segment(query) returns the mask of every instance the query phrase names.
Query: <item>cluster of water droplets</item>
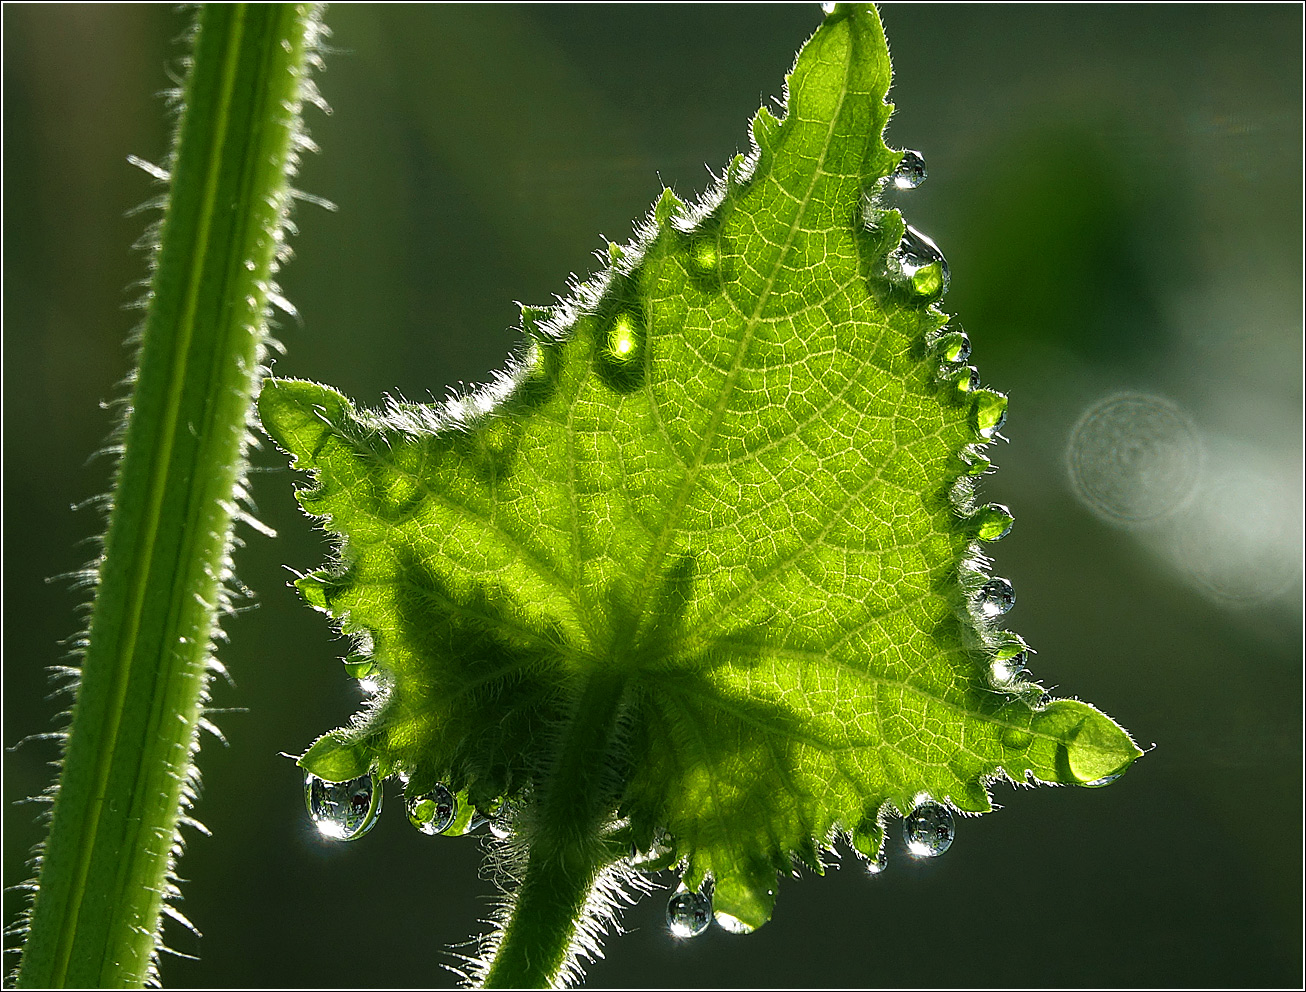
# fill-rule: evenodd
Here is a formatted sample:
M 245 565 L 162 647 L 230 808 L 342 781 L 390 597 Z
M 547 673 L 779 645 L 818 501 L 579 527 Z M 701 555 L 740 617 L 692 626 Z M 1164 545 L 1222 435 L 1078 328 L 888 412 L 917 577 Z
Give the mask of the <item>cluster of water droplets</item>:
M 949 287 L 950 271 L 946 259 L 936 243 L 929 237 L 914 227 L 906 225 L 898 245 L 884 259 L 884 275 L 894 284 L 916 299 L 932 302 L 942 297 Z M 909 150 L 903 152 L 897 165 L 887 180 L 887 188 L 892 191 L 908 191 L 918 188 L 927 178 L 926 162 L 920 152 Z M 879 210 L 872 207 L 867 221 L 874 227 Z
M 382 784 L 374 770 L 364 775 L 344 782 L 329 782 L 308 772 L 305 777 L 305 799 L 311 821 L 323 836 L 332 840 L 347 841 L 358 839 L 370 831 L 379 817 L 383 799 Z M 429 836 L 467 834 L 485 825 L 496 838 L 505 839 L 511 834 L 511 810 L 506 802 L 500 802 L 490 811 L 464 807 L 463 800 L 442 782 L 424 791 L 411 791 L 405 782 L 405 809 L 409 822 L 422 833 Z
M 971 404 L 978 443 L 965 446 L 959 453 L 964 476 L 975 477 L 991 471 L 991 462 L 983 450 L 985 443 L 998 438 L 1007 418 L 1007 399 L 1003 394 L 982 388 L 978 370 L 969 364 L 972 352 L 971 341 L 965 331 L 949 323 L 928 342 L 937 363 L 940 384 L 955 391 L 958 399 Z M 899 243 L 886 259 L 885 270 L 889 280 L 923 301 L 935 302 L 947 288 L 950 276 L 946 260 L 933 241 L 908 224 Z M 966 495 L 958 505 L 977 539 L 988 543 L 1000 540 L 1010 532 L 1015 519 L 1005 504 L 989 503 L 972 510 L 968 495 L 974 487 L 964 482 L 962 492 Z M 981 585 L 971 593 L 970 610 L 983 623 L 1008 613 L 1015 601 L 1013 586 L 1004 578 L 983 576 Z M 886 183 L 889 192 L 917 189 L 928 176 L 924 158 L 918 151 L 905 150 Z M 1027 658 L 1022 642 L 1021 651 L 995 652 L 992 673 L 993 686 L 1009 692 L 1018 689 Z M 868 223 L 874 228 L 878 210 L 868 210 Z

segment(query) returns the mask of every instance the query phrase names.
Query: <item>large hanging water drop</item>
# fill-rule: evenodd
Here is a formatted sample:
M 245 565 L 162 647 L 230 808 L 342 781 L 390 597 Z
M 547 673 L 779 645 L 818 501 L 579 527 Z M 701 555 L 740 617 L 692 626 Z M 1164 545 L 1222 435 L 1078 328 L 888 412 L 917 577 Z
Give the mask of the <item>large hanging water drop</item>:
M 909 149 L 904 151 L 900 160 L 890 177 L 893 186 L 900 190 L 908 190 L 917 188 L 924 182 L 928 175 L 924 158 L 921 152 Z
M 458 804 L 456 796 L 443 783 L 438 783 L 427 793 L 404 797 L 408 819 L 418 830 L 427 835 L 436 835 L 445 832 L 452 824 L 457 816 Z
M 949 287 L 950 273 L 946 260 L 937 245 L 929 238 L 911 226 L 906 226 L 900 245 L 890 256 L 890 276 L 903 284 L 910 293 L 919 298 L 930 300 L 939 299 Z
M 682 885 L 668 901 L 666 914 L 668 927 L 672 935 L 679 938 L 691 938 L 701 935 L 708 927 L 712 918 L 712 905 L 709 897 L 698 892 L 691 892 Z
M 992 618 L 1006 613 L 1013 607 L 1015 599 L 1013 588 L 1008 580 L 999 577 L 991 579 L 982 586 L 976 599 L 976 605 L 981 615 L 987 618 Z
M 380 814 L 383 792 L 374 772 L 369 772 L 363 776 L 343 782 L 329 783 L 311 774 L 305 776 L 305 798 L 310 817 L 322 836 L 337 840 L 354 840 L 366 834 L 375 824 Z
M 947 807 L 928 799 L 916 807 L 904 820 L 904 835 L 909 852 L 916 857 L 933 857 L 945 853 L 954 841 L 955 823 L 952 813 Z

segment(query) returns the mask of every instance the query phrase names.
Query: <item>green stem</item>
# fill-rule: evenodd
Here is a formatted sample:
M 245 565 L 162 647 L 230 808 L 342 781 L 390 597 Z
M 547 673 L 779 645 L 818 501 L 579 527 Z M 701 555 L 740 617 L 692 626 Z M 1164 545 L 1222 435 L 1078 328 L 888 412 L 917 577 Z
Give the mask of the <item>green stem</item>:
M 531 840 L 528 863 L 501 938 L 483 982 L 486 988 L 555 988 L 573 956 L 574 943 L 586 919 L 587 901 L 603 870 L 613 862 L 612 850 L 602 840 L 601 828 L 613 816 L 620 786 L 614 781 L 614 754 L 618 748 L 617 719 L 625 684 L 621 674 L 609 669 L 592 672 L 560 741 L 554 765 L 544 785 Z
M 163 901 L 169 886 L 178 819 L 195 781 L 193 757 L 211 666 L 212 640 L 225 597 L 233 519 L 243 488 L 248 421 L 267 338 L 265 313 L 290 194 L 301 100 L 320 15 L 311 5 L 211 6 L 202 9 L 172 164 L 170 188 L 157 255 L 83 665 L 19 978 L 24 987 L 137 987 L 153 975 Z

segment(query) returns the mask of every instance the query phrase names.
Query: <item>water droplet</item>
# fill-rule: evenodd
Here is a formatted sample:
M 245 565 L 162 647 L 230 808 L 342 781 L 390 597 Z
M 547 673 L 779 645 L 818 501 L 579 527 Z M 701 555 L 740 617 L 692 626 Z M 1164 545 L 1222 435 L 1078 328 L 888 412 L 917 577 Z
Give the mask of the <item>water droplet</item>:
M 922 154 L 918 151 L 908 149 L 904 151 L 900 160 L 890 178 L 893 185 L 900 190 L 914 189 L 920 186 L 927 177 L 925 160 Z
M 996 503 L 989 503 L 981 508 L 971 517 L 976 527 L 976 536 L 981 540 L 992 542 L 1000 540 L 1010 532 L 1014 523 L 1014 517 L 1008 508 L 1004 505 Z
M 933 857 L 945 853 L 953 842 L 955 831 L 954 817 L 948 807 L 928 799 L 916 807 L 904 820 L 904 836 L 910 853 L 917 857 Z
M 438 783 L 429 792 L 413 796 L 406 796 L 405 801 L 408 819 L 418 830 L 427 835 L 437 835 L 447 830 L 456 818 L 458 810 L 458 802 L 452 792 L 442 783 Z
M 669 866 L 670 860 L 674 858 L 675 850 L 674 842 L 671 833 L 660 827 L 655 829 L 647 850 L 639 850 L 632 844 L 630 859 L 631 864 L 644 870 L 656 870 Z
M 690 891 L 682 885 L 668 901 L 666 914 L 668 927 L 672 935 L 679 938 L 692 938 L 700 935 L 708 928 L 712 917 L 712 905 L 709 897 L 700 893 Z
M 1107 775 L 1094 780 L 1081 783 L 1081 787 L 1093 788 L 1102 787 L 1111 784 L 1120 778 L 1124 772 L 1118 772 L 1116 773 Z
M 965 363 L 971 355 L 971 344 L 968 335 L 963 331 L 956 331 L 945 334 L 939 338 L 936 346 L 941 360 L 950 363 Z
M 608 337 L 608 346 L 611 356 L 620 361 L 629 360 L 634 354 L 638 346 L 638 339 L 635 327 L 635 321 L 628 315 L 622 314 L 614 321 Z
M 1010 657 L 995 657 L 992 664 L 992 673 L 993 681 L 998 685 L 1007 686 L 1027 671 L 1028 654 L 1022 651 Z
M 347 675 L 353 678 L 360 679 L 366 678 L 374 672 L 376 667 L 373 659 L 351 654 L 343 660 L 344 665 Z
M 834 12 L 837 6 L 837 4 L 833 2 L 822 2 L 822 12 L 828 15 Z
M 382 803 L 383 792 L 373 771 L 365 775 L 345 782 L 329 783 L 311 774 L 305 775 L 305 795 L 308 811 L 314 824 L 323 836 L 337 840 L 354 840 L 366 834 L 378 819 Z
M 1001 577 L 991 579 L 982 586 L 976 599 L 976 605 L 979 611 L 984 617 L 991 618 L 1004 614 L 1012 608 L 1015 600 L 1014 591 L 1009 581 Z
M 486 818 L 487 828 L 492 835 L 500 840 L 504 840 L 511 836 L 512 831 L 510 819 L 506 815 L 500 814 Z
M 714 272 L 717 268 L 720 256 L 715 242 L 706 238 L 699 238 L 691 245 L 689 255 L 692 266 L 700 275 Z
M 755 928 L 732 915 L 719 910 L 714 914 L 716 923 L 723 929 L 732 934 L 748 934 L 754 932 Z
M 866 871 L 872 876 L 876 876 L 882 873 L 887 867 L 887 846 L 882 842 L 874 858 L 866 860 Z
M 951 277 L 946 260 L 936 244 L 929 238 L 911 226 L 906 226 L 900 245 L 888 258 L 889 277 L 901 283 L 915 296 L 931 300 L 938 299 L 946 292 Z
M 978 370 L 972 366 L 968 366 L 959 373 L 953 373 L 952 379 L 958 394 L 964 395 L 973 393 L 979 389 L 980 381 Z
M 963 466 L 964 473 L 968 476 L 978 476 L 983 474 L 991 468 L 991 460 L 977 449 L 969 447 L 962 450 L 958 456 Z
M 977 430 L 984 439 L 992 438 L 1006 424 L 1008 399 L 1004 394 L 990 390 L 975 390 L 975 413 Z

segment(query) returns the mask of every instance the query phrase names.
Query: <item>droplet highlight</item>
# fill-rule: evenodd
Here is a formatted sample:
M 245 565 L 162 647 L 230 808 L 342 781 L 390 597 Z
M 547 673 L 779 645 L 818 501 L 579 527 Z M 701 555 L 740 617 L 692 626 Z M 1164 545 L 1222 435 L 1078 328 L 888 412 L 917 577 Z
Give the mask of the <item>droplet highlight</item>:
M 893 186 L 900 190 L 909 190 L 917 188 L 924 182 L 928 175 L 924 157 L 919 151 L 907 149 L 903 152 L 902 156 L 890 177 Z
M 1028 657 L 1027 652 L 1022 651 L 1010 657 L 995 657 L 992 663 L 992 678 L 996 685 L 1003 686 L 1008 686 L 1029 670 L 1027 668 Z
M 634 318 L 624 313 L 619 315 L 613 323 L 608 336 L 608 350 L 611 357 L 619 361 L 627 361 L 633 358 L 638 348 L 639 341 Z
M 1007 613 L 1014 605 L 1015 600 L 1014 591 L 1010 582 L 1004 578 L 992 578 L 982 586 L 976 598 L 976 606 L 981 615 L 987 618 L 991 618 Z
M 682 885 L 668 901 L 666 913 L 668 929 L 674 937 L 685 939 L 700 936 L 708 927 L 712 919 L 712 905 L 709 897 L 698 892 L 691 892 Z
M 456 819 L 458 811 L 458 801 L 452 792 L 442 783 L 437 783 L 433 789 L 426 793 L 404 797 L 408 819 L 421 833 L 428 835 L 436 835 L 444 833 Z
M 934 857 L 945 853 L 952 844 L 955 834 L 955 823 L 953 815 L 947 807 L 931 800 L 927 800 L 916 807 L 904 820 L 904 836 L 909 852 L 915 857 Z
M 982 541 L 993 542 L 1000 540 L 1009 534 L 1014 524 L 1014 516 L 1005 504 L 989 503 L 977 510 L 972 518 L 975 525 L 976 536 Z
M 1081 783 L 1081 787 L 1092 788 L 1104 787 L 1114 782 L 1123 776 L 1123 772 L 1116 773 L 1107 775 L 1094 780 Z
M 375 824 L 380 814 L 383 792 L 373 771 L 363 776 L 343 782 L 330 783 L 311 774 L 305 775 L 305 800 L 311 820 L 322 835 L 334 840 L 354 840 L 366 834 Z

